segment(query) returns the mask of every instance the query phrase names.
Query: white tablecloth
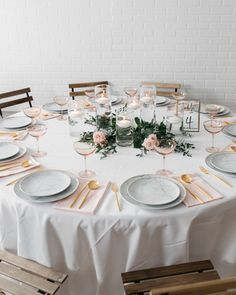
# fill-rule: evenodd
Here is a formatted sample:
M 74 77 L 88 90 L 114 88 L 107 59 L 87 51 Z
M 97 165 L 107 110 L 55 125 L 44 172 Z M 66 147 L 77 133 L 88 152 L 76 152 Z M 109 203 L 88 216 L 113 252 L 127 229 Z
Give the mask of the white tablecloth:
M 113 193 L 109 192 L 103 201 L 95 216 L 90 216 L 56 210 L 52 208 L 52 204 L 36 205 L 25 202 L 16 196 L 13 191 L 13 186 L 6 187 L 0 179 L 0 247 L 15 252 L 20 255 L 69 274 L 69 277 L 59 294 L 107 295 L 111 294 L 118 295 L 124 294 L 120 275 L 122 272 L 209 258 L 222 275 L 236 275 L 236 178 L 223 176 L 235 185 L 235 189 L 230 189 L 209 178 L 224 194 L 226 198 L 199 206 L 190 208 L 181 205 L 170 210 L 156 211 L 145 211 L 122 200 L 122 212 L 118 212 Z M 140 158 L 136 157 L 137 149 L 119 147 L 117 153 L 101 161 L 98 154 L 92 155 L 88 160 L 88 165 L 96 171 L 97 175 L 120 184 L 129 177 L 140 174 L 151 173 L 162 167 L 162 159 L 158 154 L 150 152 L 147 156 Z M 69 136 L 68 123 L 53 119 L 46 122 L 48 129 L 47 133 L 41 140 L 41 148 L 49 154 L 45 157 L 38 160 L 47 168 L 57 168 L 66 170 L 76 173 L 83 168 L 83 159 L 73 149 L 72 143 L 76 140 Z M 210 144 L 210 135 L 203 130 L 199 133 L 195 133 L 188 141 L 194 142 L 196 148 L 192 153 L 192 158 L 184 157 L 180 154 L 173 154 L 167 157 L 166 166 L 177 173 L 198 172 L 199 165 L 205 165 L 204 160 L 206 156 L 205 147 Z M 226 146 L 231 141 L 223 134 L 218 134 L 216 138 L 216 144 L 221 147 Z M 35 140 L 28 136 L 24 142 L 28 147 L 35 148 Z

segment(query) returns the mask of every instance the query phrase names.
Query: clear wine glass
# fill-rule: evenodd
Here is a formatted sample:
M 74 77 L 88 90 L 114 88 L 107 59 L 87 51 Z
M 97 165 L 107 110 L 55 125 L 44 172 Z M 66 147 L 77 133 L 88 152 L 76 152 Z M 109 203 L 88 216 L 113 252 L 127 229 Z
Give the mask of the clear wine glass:
M 206 150 L 207 152 L 212 153 L 220 151 L 220 149 L 214 146 L 214 138 L 215 134 L 219 133 L 223 129 L 224 125 L 221 121 L 216 121 L 218 120 L 210 119 L 212 120 L 208 120 L 204 122 L 203 123 L 204 127 L 206 131 L 212 134 L 212 145 L 211 147 L 207 147 Z
M 166 155 L 171 154 L 174 150 L 176 146 L 176 144 L 175 140 L 171 139 L 162 139 L 160 142 L 159 146 L 155 147 L 155 151 L 161 155 L 163 156 L 163 167 L 162 169 L 157 171 L 156 174 L 160 175 L 167 176 L 173 173 L 171 171 L 166 169 L 165 166 L 165 161 Z
M 46 132 L 47 130 L 47 126 L 43 124 L 38 123 L 33 125 L 28 128 L 28 132 L 31 136 L 36 138 L 37 142 L 37 150 L 32 153 L 32 156 L 37 157 L 42 157 L 46 155 L 47 155 L 47 153 L 42 151 L 40 151 L 39 146 L 39 138 L 43 136 Z
M 84 157 L 84 170 L 83 170 L 79 172 L 79 176 L 83 178 L 89 178 L 95 175 L 95 172 L 87 169 L 87 157 L 95 152 L 96 146 L 92 143 L 85 142 L 81 141 L 78 141 L 73 144 L 73 145 L 76 152 Z
M 176 117 L 180 116 L 179 115 L 179 102 L 185 99 L 186 97 L 186 93 L 183 91 L 179 92 L 177 92 L 172 94 L 172 96 L 176 101 Z
M 60 106 L 61 109 L 60 113 L 62 114 L 56 119 L 60 120 L 64 120 L 68 119 L 64 116 L 63 107 L 64 106 L 68 103 L 69 99 L 69 97 L 63 96 L 57 96 L 53 98 L 53 99 L 56 104 Z
M 32 106 L 34 107 L 29 107 L 24 109 L 23 111 L 26 116 L 32 119 L 32 122 L 33 124 L 37 122 L 37 120 L 39 117 L 41 113 L 41 108 L 37 106 Z
M 134 87 L 125 87 L 124 90 L 125 94 L 127 95 L 128 99 L 127 103 L 131 102 L 129 103 L 132 103 L 133 102 L 136 95 L 138 91 L 138 88 Z

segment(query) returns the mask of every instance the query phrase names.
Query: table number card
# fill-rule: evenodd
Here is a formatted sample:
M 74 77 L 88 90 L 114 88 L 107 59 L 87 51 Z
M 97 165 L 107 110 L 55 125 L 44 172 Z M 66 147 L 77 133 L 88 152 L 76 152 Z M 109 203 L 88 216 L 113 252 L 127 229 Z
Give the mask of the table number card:
M 187 100 L 189 101 L 184 101 L 184 106 L 183 125 L 183 130 L 187 132 L 199 132 L 200 130 L 200 101 L 198 100 Z

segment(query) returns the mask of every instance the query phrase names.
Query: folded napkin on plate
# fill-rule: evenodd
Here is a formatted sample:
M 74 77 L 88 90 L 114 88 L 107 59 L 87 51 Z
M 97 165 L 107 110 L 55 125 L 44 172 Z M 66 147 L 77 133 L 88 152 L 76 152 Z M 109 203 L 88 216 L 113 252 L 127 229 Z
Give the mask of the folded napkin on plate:
M 4 166 L 4 165 L 17 164 L 19 163 L 20 164 L 27 160 L 30 161 L 30 165 L 27 167 L 18 166 L 16 167 L 10 168 L 6 170 L 2 171 L 0 171 L 0 178 L 16 174 L 27 171 L 34 168 L 39 167 L 40 165 L 34 158 L 27 156 L 20 158 L 13 161 L 9 163 L 6 163 L 0 166 L 0 169 L 5 167 Z
M 187 207 L 190 207 L 202 204 L 216 200 L 224 197 L 221 193 L 216 190 L 200 177 L 196 175 L 192 175 L 193 181 L 193 182 L 189 184 L 183 183 L 185 184 L 182 183 L 186 189 L 187 193 L 185 198 L 184 203 Z M 201 202 L 194 197 L 191 193 L 191 192 L 199 198 L 203 201 Z M 202 191 L 205 190 L 206 192 Z M 201 188 L 198 187 L 200 186 Z M 209 197 L 211 196 L 212 198 Z
M 26 130 L 21 130 L 19 131 L 14 131 L 10 132 L 12 131 L 6 132 L 8 131 L 0 131 L 0 140 L 23 140 L 26 136 L 28 133 L 28 131 Z
M 57 202 L 54 206 L 55 209 L 68 210 L 68 211 L 77 212 L 85 214 L 94 215 L 96 210 L 100 204 L 108 189 L 110 184 L 109 181 L 106 181 L 99 179 L 100 186 L 97 190 L 91 191 L 86 201 L 80 209 L 78 208 L 81 203 L 83 198 L 88 191 L 88 187 L 82 192 L 77 201 L 73 206 L 71 209 L 70 206 L 73 202 L 77 195 L 82 189 L 87 182 L 88 184 L 88 180 L 84 180 L 80 179 L 80 182 L 79 187 L 76 192 L 67 198 Z
M 40 116 L 42 120 L 47 120 L 55 118 L 61 115 L 57 113 L 46 112 L 48 111 L 44 111 L 40 114 L 42 115 Z

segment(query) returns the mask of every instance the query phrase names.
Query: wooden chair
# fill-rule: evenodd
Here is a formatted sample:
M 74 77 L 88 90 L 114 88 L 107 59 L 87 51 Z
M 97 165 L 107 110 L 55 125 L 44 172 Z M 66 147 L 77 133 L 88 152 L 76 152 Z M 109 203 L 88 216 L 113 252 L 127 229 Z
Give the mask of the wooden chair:
M 8 107 L 27 102 L 29 102 L 30 107 L 32 107 L 31 101 L 33 101 L 33 97 L 28 94 L 32 91 L 31 90 L 30 88 L 23 88 L 25 89 L 21 89 L 13 91 L 0 94 L 0 99 L 3 99 L 12 97 L 20 95 L 24 95 L 24 97 L 11 100 L 8 100 L 2 103 L 0 103 L 0 113 L 1 117 L 3 116 L 2 113 L 2 109 Z
M 148 86 L 156 86 L 157 91 L 157 95 L 159 96 L 172 97 L 173 94 L 178 92 L 181 87 L 181 84 L 172 83 L 168 83 L 150 82 L 143 82 L 145 81 L 141 82 L 141 85 Z
M 150 295 L 199 295 L 216 294 L 221 295 L 226 294 L 231 295 L 236 294 L 236 290 L 228 290 L 231 289 L 236 288 L 236 277 L 231 277 L 233 278 L 228 278 L 209 281 L 190 284 L 188 284 L 181 286 L 166 288 L 161 288 L 150 291 Z
M 127 272 L 121 274 L 124 286 L 125 294 L 127 295 L 142 294 L 150 294 L 151 290 L 159 288 L 164 288 L 189 284 L 221 279 L 218 274 L 209 260 L 204 260 L 206 261 L 201 261 L 168 266 L 142 270 Z M 164 294 L 167 295 L 168 293 Z
M 94 87 L 101 84 L 105 84 L 107 85 L 109 84 L 108 81 L 100 81 L 98 82 L 89 82 L 79 83 L 69 84 L 69 87 L 71 90 L 69 94 L 72 98 L 73 99 L 75 99 L 75 96 L 85 96 L 85 90 L 87 89 L 93 91 Z M 74 90 L 79 89 L 81 90 L 76 91 Z
M 67 277 L 67 275 L 56 271 L 51 268 L 46 267 L 40 264 L 12 254 L 6 251 L 0 250 L 0 294 L 6 292 L 15 295 L 27 295 L 46 294 L 48 295 L 55 294 L 61 286 Z

